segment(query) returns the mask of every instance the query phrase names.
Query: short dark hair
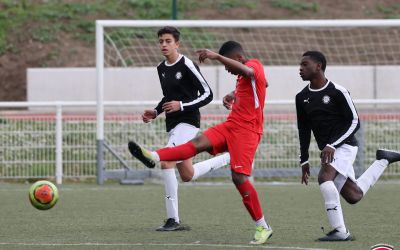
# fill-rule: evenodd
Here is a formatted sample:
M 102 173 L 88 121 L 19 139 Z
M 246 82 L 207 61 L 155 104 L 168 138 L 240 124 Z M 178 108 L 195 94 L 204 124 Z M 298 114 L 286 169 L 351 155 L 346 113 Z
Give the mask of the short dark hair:
M 180 37 L 180 33 L 178 29 L 172 26 L 166 26 L 160 29 L 159 29 L 157 33 L 158 37 L 162 36 L 164 34 L 170 34 L 174 37 L 175 41 L 179 41 Z
M 326 59 L 324 55 L 324 54 L 318 51 L 308 51 L 303 54 L 303 57 L 306 56 L 310 57 L 313 60 L 318 63 L 321 63 L 322 66 L 321 67 L 324 72 L 325 72 L 327 61 L 326 63 Z
M 243 49 L 240 43 L 239 43 L 235 41 L 228 41 L 224 43 L 219 50 L 219 54 L 224 56 L 232 52 L 236 52 L 243 53 Z

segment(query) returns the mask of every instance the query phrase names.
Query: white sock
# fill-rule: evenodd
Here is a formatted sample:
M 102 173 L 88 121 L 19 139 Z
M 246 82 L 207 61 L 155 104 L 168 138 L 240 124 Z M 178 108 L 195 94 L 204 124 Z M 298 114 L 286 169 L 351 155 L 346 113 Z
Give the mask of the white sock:
M 155 161 L 156 160 L 158 162 L 160 162 L 160 158 L 156 151 L 152 151 L 151 153 Z
M 334 184 L 333 181 L 329 181 L 325 182 L 320 185 L 320 189 L 323 196 L 325 202 L 325 206 L 327 213 L 328 219 L 330 224 L 333 229 L 336 229 L 341 232 L 346 232 L 346 228 L 344 222 L 342 210 L 341 206 L 340 201 L 339 193 Z
M 164 178 L 165 192 L 165 202 L 166 206 L 167 218 L 174 218 L 176 222 L 180 223 L 179 222 L 178 207 L 178 183 L 174 168 L 170 169 L 162 169 L 162 174 Z
M 209 172 L 229 164 L 230 162 L 230 157 L 229 153 L 225 153 L 223 154 L 204 161 L 194 164 L 193 167 L 194 171 L 193 176 L 191 180 L 195 180 L 199 177 Z
M 266 223 L 264 216 L 262 218 L 256 221 L 256 227 L 261 226 L 266 229 L 271 230 L 271 226 L 270 228 L 269 224 Z
M 388 165 L 388 161 L 385 159 L 380 159 L 382 160 L 377 160 L 373 162 L 373 163 L 357 180 L 357 184 L 363 192 L 364 196 L 366 194 L 370 187 L 372 187 L 376 182 L 379 178 Z

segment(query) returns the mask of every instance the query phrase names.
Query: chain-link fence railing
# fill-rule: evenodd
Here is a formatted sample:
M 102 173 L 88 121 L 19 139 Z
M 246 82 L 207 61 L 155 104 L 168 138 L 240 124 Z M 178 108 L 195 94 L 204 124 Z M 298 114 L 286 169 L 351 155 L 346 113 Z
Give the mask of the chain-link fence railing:
M 96 178 L 96 115 L 94 109 L 94 103 L 85 105 L 85 112 L 76 103 L 72 109 L 70 104 L 44 104 L 39 108 L 35 105 L 31 106 L 27 103 L 11 108 L 9 103 L 7 109 L 0 110 L 0 179 L 52 178 L 57 177 L 59 183 L 62 178 Z M 110 107 L 106 105 L 104 129 L 105 133 L 105 141 L 109 149 L 104 152 L 104 161 L 105 171 L 115 171 L 129 169 L 133 171 L 152 173 L 139 162 L 131 157 L 127 149 L 127 143 L 131 138 L 152 150 L 165 146 L 167 142 L 167 135 L 165 128 L 164 115 L 160 116 L 151 123 L 146 124 L 141 121 L 141 113 L 144 109 L 153 107 L 153 105 L 136 105 L 125 103 L 124 104 Z M 265 112 L 264 133 L 254 161 L 255 176 L 290 176 L 299 174 L 298 162 L 299 148 L 294 102 L 289 101 L 266 103 Z M 376 148 L 385 148 L 400 150 L 400 101 L 377 101 L 371 102 L 355 101 L 362 124 L 361 128 L 357 134 L 360 145 L 358 156 L 355 165 L 356 172 L 361 173 L 374 161 Z M 228 113 L 220 104 L 214 104 L 202 109 L 201 131 L 225 120 Z M 314 141 L 310 147 L 310 164 L 319 168 L 319 151 Z M 400 164 L 396 163 L 385 171 L 386 176 L 400 176 Z M 195 163 L 212 157 L 205 152 L 195 157 Z M 213 174 L 217 176 L 229 174 L 229 167 Z

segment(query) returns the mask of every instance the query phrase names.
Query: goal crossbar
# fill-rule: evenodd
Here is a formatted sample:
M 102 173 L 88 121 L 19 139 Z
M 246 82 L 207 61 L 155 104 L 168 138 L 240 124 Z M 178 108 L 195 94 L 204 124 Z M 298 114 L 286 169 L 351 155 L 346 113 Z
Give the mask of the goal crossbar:
M 400 20 L 396 19 L 372 19 L 356 20 L 344 19 L 338 20 L 331 19 L 319 20 L 147 20 L 149 21 L 141 20 L 96 20 L 96 26 L 105 27 L 103 26 L 112 27 L 158 27 L 165 26 L 188 27 L 235 27 L 239 28 L 252 27 L 252 28 L 257 27 L 279 28 L 286 27 L 375 27 L 379 26 L 386 27 L 393 27 L 400 26 Z

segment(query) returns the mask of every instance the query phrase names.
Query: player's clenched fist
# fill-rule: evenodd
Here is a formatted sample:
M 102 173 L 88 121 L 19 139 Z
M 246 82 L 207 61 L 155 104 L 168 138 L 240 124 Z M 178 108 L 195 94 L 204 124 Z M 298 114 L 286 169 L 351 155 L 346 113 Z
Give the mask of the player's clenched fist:
M 156 118 L 156 114 L 157 115 L 155 110 L 145 110 L 143 114 L 142 113 L 142 118 L 143 122 L 147 123 L 151 121 L 151 120 Z
M 232 108 L 232 105 L 235 98 L 234 93 L 235 92 L 232 92 L 224 96 L 223 101 L 223 106 L 229 110 L 233 109 Z

